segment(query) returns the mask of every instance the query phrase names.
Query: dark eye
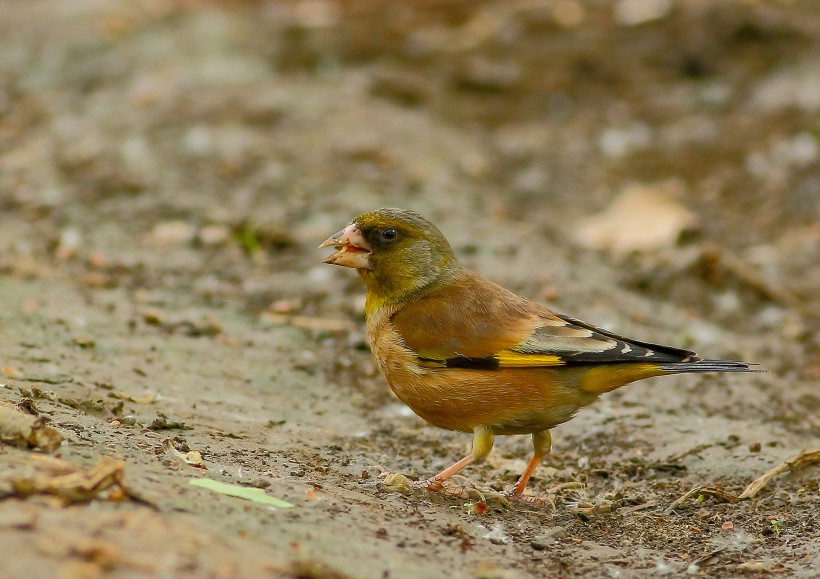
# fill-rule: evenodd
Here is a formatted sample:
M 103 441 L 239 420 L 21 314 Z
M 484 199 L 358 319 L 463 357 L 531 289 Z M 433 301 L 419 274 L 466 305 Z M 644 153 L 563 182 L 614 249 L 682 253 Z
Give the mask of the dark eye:
M 390 242 L 395 240 L 398 236 L 398 232 L 393 228 L 385 228 L 380 232 L 380 236 L 381 240 Z

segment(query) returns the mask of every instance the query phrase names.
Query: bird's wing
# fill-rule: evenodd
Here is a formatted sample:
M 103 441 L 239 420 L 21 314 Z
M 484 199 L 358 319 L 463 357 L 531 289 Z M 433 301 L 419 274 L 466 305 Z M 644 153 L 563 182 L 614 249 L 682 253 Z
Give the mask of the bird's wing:
M 692 362 L 699 360 L 695 353 L 687 350 L 631 339 L 597 327 L 572 317 L 547 311 L 546 315 L 542 318 L 546 324 L 538 327 L 528 338 L 512 347 L 509 351 L 517 355 L 541 355 L 549 353 L 559 356 L 565 365 L 606 364 L 629 362 L 655 363 Z M 506 364 L 511 365 L 512 359 Z M 523 361 L 523 365 L 530 365 Z
M 404 306 L 391 319 L 393 326 L 408 347 L 415 352 L 422 364 L 427 366 L 473 368 L 538 367 L 608 364 L 629 362 L 656 363 L 694 361 L 698 359 L 693 352 L 625 338 L 571 317 L 558 314 L 513 294 L 491 282 L 472 274 Z

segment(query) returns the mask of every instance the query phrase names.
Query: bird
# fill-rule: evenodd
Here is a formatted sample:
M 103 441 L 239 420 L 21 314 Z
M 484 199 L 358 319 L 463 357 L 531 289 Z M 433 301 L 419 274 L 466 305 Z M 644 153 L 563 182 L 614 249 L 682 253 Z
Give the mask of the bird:
M 357 215 L 348 225 L 324 241 L 319 248 L 335 247 L 324 263 L 356 269 L 366 286 L 365 315 L 367 340 L 377 366 L 394 394 L 428 424 L 443 429 L 473 434 L 471 452 L 437 474 L 415 484 L 430 491 L 445 492 L 444 482 L 469 465 L 484 460 L 491 451 L 496 435 L 532 435 L 533 457 L 505 497 L 532 504 L 543 504 L 537 497 L 523 494 L 534 471 L 551 449 L 551 429 L 571 419 L 580 409 L 594 402 L 599 396 L 637 380 L 666 375 L 714 372 L 755 372 L 754 364 L 741 361 L 703 359 L 692 351 L 624 337 L 519 296 L 469 269 L 458 260 L 446 238 L 432 222 L 410 209 L 384 208 Z

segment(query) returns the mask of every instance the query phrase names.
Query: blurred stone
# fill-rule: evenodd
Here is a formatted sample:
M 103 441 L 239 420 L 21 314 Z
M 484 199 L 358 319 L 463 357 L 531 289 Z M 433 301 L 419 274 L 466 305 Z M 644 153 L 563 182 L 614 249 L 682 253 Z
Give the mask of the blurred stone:
M 504 37 L 508 40 L 513 40 L 520 34 L 516 27 L 509 27 L 512 20 L 500 11 L 494 9 L 491 5 L 484 9 L 476 11 L 472 17 L 458 29 L 458 49 L 463 52 L 476 49 L 489 40 Z
M 340 8 L 336 2 L 325 0 L 304 0 L 295 4 L 293 11 L 293 23 L 298 26 L 306 28 L 327 28 L 335 26 L 338 22 L 340 17 Z
M 198 238 L 201 243 L 206 246 L 212 246 L 221 245 L 227 242 L 231 236 L 230 228 L 222 225 L 207 225 L 200 230 Z
M 609 128 L 604 130 L 599 139 L 599 146 L 602 152 L 607 156 L 617 158 L 622 157 L 634 151 L 647 148 L 651 143 L 652 136 L 650 128 L 644 123 L 636 122 L 622 128 Z
M 560 539 L 568 537 L 568 532 L 562 527 L 556 526 L 535 537 L 531 540 L 530 545 L 533 549 L 540 550 L 545 550 L 554 544 Z
M 486 156 L 477 152 L 474 151 L 463 154 L 459 160 L 459 166 L 466 175 L 476 179 L 485 177 L 489 173 L 490 163 Z
M 61 231 L 58 245 L 55 251 L 55 257 L 59 260 L 65 260 L 75 256 L 82 242 L 82 235 L 79 229 L 75 227 L 69 227 Z
M 809 113 L 814 113 L 820 111 L 820 63 L 813 59 L 796 66 L 790 66 L 779 70 L 761 82 L 753 92 L 750 102 L 751 107 L 761 112 L 773 112 L 795 107 Z
M 481 91 L 501 91 L 509 89 L 518 83 L 521 78 L 521 71 L 518 65 L 511 61 L 500 61 L 483 58 L 470 59 L 463 71 L 457 76 L 458 84 L 464 88 Z
M 407 106 L 416 106 L 427 100 L 429 88 L 429 80 L 422 75 L 406 71 L 400 71 L 385 67 L 375 72 L 371 88 L 371 93 L 377 96 L 383 97 Z
M 523 169 L 515 174 L 512 181 L 512 186 L 513 190 L 523 193 L 530 194 L 542 193 L 546 191 L 547 185 L 549 181 L 549 175 L 545 169 L 538 165 L 535 164 Z
M 703 86 L 699 88 L 698 94 L 701 100 L 706 104 L 717 106 L 724 105 L 731 97 L 733 93 L 732 86 L 726 83 L 722 83 L 718 81 L 704 84 Z
M 808 132 L 801 132 L 792 138 L 778 142 L 773 149 L 772 155 L 775 159 L 791 165 L 802 167 L 807 166 L 815 162 L 818 157 L 818 143 L 816 138 Z
M 430 26 L 430 27 L 413 30 L 409 32 L 404 43 L 404 52 L 407 56 L 420 58 L 429 56 L 444 51 L 447 46 L 451 43 L 451 35 L 446 28 L 439 26 Z
M 212 151 L 214 142 L 211 130 L 207 127 L 201 126 L 195 126 L 189 129 L 184 136 L 182 144 L 185 150 L 194 154 L 203 155 Z
M 583 5 L 579 2 L 575 0 L 559 0 L 552 5 L 552 14 L 553 18 L 558 25 L 567 28 L 574 28 L 580 25 L 586 16 L 586 12 Z
M 815 163 L 820 157 L 820 145 L 815 137 L 807 132 L 802 132 L 790 138 L 779 140 L 770 146 L 767 151 L 754 151 L 749 153 L 744 160 L 744 165 L 747 172 L 757 177 L 766 177 L 770 179 L 775 175 L 786 175 L 790 167 L 807 167 Z
M 674 181 L 665 185 L 659 186 L 637 185 L 628 187 L 602 212 L 585 219 L 577 226 L 576 241 L 587 248 L 604 249 L 620 253 L 627 253 L 635 251 L 650 251 L 675 245 L 683 231 L 696 228 L 698 224 L 697 216 L 677 203 L 667 194 L 667 190 L 675 190 L 683 187 L 680 183 Z
M 770 164 L 765 154 L 758 152 L 753 152 L 748 154 L 744 161 L 744 169 L 750 174 L 757 177 L 763 177 L 770 171 Z
M 520 161 L 534 157 L 537 153 L 545 147 L 549 141 L 549 137 L 542 126 L 524 125 L 513 125 L 499 128 L 495 135 L 494 144 L 500 154 L 511 160 Z
M 183 245 L 191 242 L 194 238 L 196 234 L 195 228 L 191 225 L 182 221 L 168 221 L 157 224 L 148 235 L 149 242 L 156 245 L 161 246 Z
M 673 6 L 672 0 L 619 0 L 615 6 L 614 11 L 615 20 L 621 25 L 632 26 L 664 18 L 669 15 Z

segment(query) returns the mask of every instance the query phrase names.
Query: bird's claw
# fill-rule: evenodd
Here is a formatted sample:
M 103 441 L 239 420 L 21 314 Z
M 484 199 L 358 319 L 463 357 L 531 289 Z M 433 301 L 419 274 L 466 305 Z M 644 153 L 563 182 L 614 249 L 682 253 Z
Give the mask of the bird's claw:
M 461 487 L 448 481 L 444 481 L 431 478 L 414 483 L 414 487 L 444 496 L 450 498 L 462 500 L 469 500 L 476 491 L 475 489 Z
M 432 479 L 428 479 L 414 483 L 415 487 L 444 496 L 448 498 L 481 502 L 488 506 L 493 506 L 508 510 L 512 508 L 512 504 L 508 493 L 499 493 L 482 491 L 474 486 L 461 486 L 457 485 L 451 481 L 444 481 Z
M 537 497 L 529 495 L 517 494 L 513 491 L 508 491 L 503 495 L 507 500 L 517 502 L 529 506 L 541 508 L 550 505 L 555 512 L 556 508 L 554 501 L 548 497 Z
M 417 481 L 412 481 L 403 474 L 385 471 L 382 471 L 379 476 L 382 480 L 380 486 L 382 491 L 388 493 L 397 493 L 407 495 L 411 494 L 414 489 L 419 489 L 438 494 L 451 498 L 464 500 L 474 498 L 477 493 L 483 501 L 483 496 L 475 489 L 468 489 L 460 487 L 448 481 L 442 481 L 434 478 Z
M 532 507 L 542 507 L 549 505 L 555 510 L 555 503 L 548 497 L 536 497 L 528 495 L 516 494 L 513 490 L 503 493 L 483 492 L 474 486 L 464 487 L 460 486 L 448 480 L 443 481 L 433 478 L 416 481 L 412 481 L 402 474 L 391 472 L 385 470 L 378 475 L 382 479 L 380 487 L 382 492 L 409 495 L 415 489 L 423 490 L 441 495 L 448 498 L 460 500 L 475 500 L 501 507 L 505 509 L 511 509 L 513 501 Z

